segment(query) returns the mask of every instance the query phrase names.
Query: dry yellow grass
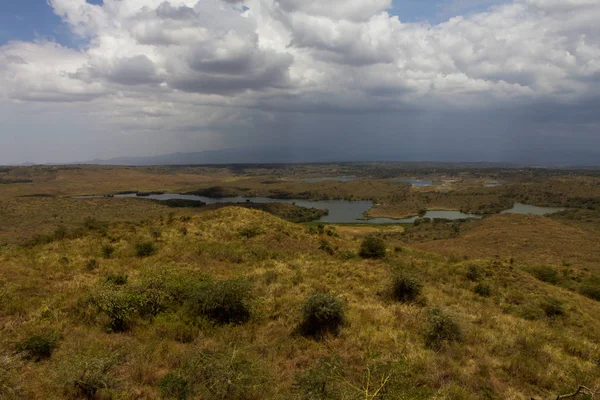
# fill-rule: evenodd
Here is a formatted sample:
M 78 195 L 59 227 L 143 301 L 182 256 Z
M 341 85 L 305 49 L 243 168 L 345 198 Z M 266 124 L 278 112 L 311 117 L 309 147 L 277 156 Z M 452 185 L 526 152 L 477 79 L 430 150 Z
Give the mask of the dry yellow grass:
M 232 377 L 216 364 L 212 365 L 221 385 L 229 385 L 230 397 L 245 387 L 243 398 L 282 399 L 305 398 L 306 382 L 298 388 L 298 376 L 314 369 L 323 357 L 337 356 L 342 367 L 316 377 L 327 381 L 332 399 L 365 399 L 364 381 L 370 370 L 375 381 L 391 376 L 385 388 L 374 399 L 472 399 L 487 398 L 510 399 L 548 398 L 582 384 L 599 385 L 600 372 L 597 366 L 600 334 L 600 303 L 544 283 L 508 263 L 489 264 L 481 259 L 457 263 L 431 253 L 406 249 L 381 260 L 348 259 L 319 250 L 323 237 L 336 247 L 357 252 L 360 242 L 341 233 L 340 238 L 310 234 L 307 228 L 284 221 L 262 212 L 234 207 L 182 218 L 151 218 L 144 224 L 114 224 L 104 233 L 90 230 L 78 239 L 65 239 L 33 247 L 9 246 L 0 249 L 0 292 L 2 299 L 0 314 L 0 343 L 3 366 L 2 396 L 32 399 L 58 399 L 73 395 L 73 370 L 88 362 L 103 360 L 111 366 L 101 376 L 111 384 L 94 395 L 98 398 L 160 398 L 159 383 L 168 371 L 180 371 L 194 354 L 208 350 L 224 355 L 224 360 L 240 359 L 248 363 L 252 377 L 266 377 L 264 383 L 225 382 Z M 252 283 L 254 296 L 251 321 L 239 326 L 215 326 L 182 319 L 182 310 L 171 310 L 151 319 L 136 319 L 127 333 L 107 333 L 102 318 L 86 309 L 81 300 L 101 289 L 103 277 L 109 274 L 127 274 L 133 287 L 147 276 L 159 276 L 166 270 L 192 278 L 209 274 L 218 279 L 244 277 Z M 294 335 L 304 299 L 315 290 L 334 292 L 346 302 L 348 323 L 339 335 L 320 342 Z M 426 348 L 424 341 L 430 310 L 437 307 L 448 311 L 464 330 L 464 341 L 445 345 L 437 351 Z M 14 358 L 14 343 L 44 328 L 52 328 L 62 335 L 57 349 L 50 359 L 39 363 Z M 421 302 L 400 304 L 384 296 L 394 270 L 413 272 L 425 285 Z M 482 297 L 472 292 L 476 284 L 465 277 L 471 264 L 481 267 L 482 281 L 492 287 L 491 297 Z M 547 319 L 539 305 L 551 296 L 561 302 L 566 314 Z M 135 243 L 153 241 L 158 252 L 147 258 L 135 257 Z M 102 247 L 108 243 L 116 249 L 110 259 L 101 258 Z M 182 329 L 192 337 L 183 343 L 176 339 Z M 85 266 L 91 258 L 99 263 L 91 270 Z M 201 378 L 191 384 L 204 387 Z M 251 238 L 240 235 L 251 229 Z

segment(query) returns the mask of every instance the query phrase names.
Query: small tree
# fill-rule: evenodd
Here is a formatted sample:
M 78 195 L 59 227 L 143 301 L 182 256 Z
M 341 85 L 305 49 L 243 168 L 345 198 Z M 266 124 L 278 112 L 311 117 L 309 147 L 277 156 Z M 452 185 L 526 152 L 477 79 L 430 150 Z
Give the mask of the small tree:
M 364 239 L 362 243 L 360 248 L 359 255 L 363 258 L 373 259 L 385 257 L 386 253 L 386 249 L 385 242 L 380 238 L 369 236 Z

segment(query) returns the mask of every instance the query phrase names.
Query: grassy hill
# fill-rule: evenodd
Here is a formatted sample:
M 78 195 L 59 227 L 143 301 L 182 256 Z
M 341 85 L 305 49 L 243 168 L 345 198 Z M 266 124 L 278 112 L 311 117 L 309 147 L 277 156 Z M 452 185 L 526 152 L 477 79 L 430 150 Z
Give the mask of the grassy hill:
M 0 398 L 47 399 L 78 398 L 117 399 L 487 399 L 549 399 L 574 390 L 580 385 L 594 387 L 600 385 L 600 303 L 565 287 L 543 281 L 508 259 L 546 254 L 546 250 L 518 246 L 526 237 L 515 236 L 513 244 L 502 245 L 515 224 L 528 224 L 528 220 L 491 218 L 456 237 L 435 244 L 441 249 L 465 249 L 468 259 L 424 245 L 390 246 L 384 258 L 360 258 L 361 235 L 338 234 L 335 227 L 320 229 L 288 222 L 261 211 L 232 207 L 208 212 L 175 214 L 154 209 L 143 222 L 86 222 L 75 236 L 59 231 L 51 242 L 34 245 L 6 244 L 0 250 Z M 576 229 L 548 219 L 529 240 L 547 243 L 547 252 L 554 261 L 550 239 L 567 237 L 592 247 Z M 497 242 L 498 259 L 485 251 Z M 586 252 L 568 259 L 587 261 Z

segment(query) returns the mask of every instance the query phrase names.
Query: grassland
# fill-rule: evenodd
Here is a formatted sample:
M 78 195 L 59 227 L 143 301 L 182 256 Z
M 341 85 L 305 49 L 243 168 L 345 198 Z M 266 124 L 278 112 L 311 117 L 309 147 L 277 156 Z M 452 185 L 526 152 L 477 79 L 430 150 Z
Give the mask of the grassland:
M 427 223 L 415 227 L 403 226 L 293 224 L 273 214 L 290 218 L 290 210 L 264 211 L 238 207 L 210 208 L 173 208 L 142 199 L 71 199 L 70 195 L 136 190 L 189 191 L 242 180 L 273 170 L 253 170 L 240 177 L 230 170 L 216 169 L 201 177 L 185 169 L 146 170 L 108 169 L 108 173 L 91 169 L 50 172 L 4 172 L 33 178 L 35 184 L 3 184 L 0 197 L 0 399 L 159 399 L 163 398 L 234 399 L 554 399 L 559 394 L 572 392 L 579 386 L 600 387 L 600 299 L 593 298 L 600 290 L 599 228 L 596 210 L 570 211 L 550 217 L 499 215 L 461 224 Z M 306 300 L 315 292 L 335 294 L 346 317 L 338 333 L 316 338 L 302 333 Z M 358 255 L 365 237 L 382 237 L 387 248 L 383 258 L 365 259 Z M 542 187 L 564 187 L 547 179 L 513 191 L 531 193 Z M 569 204 L 595 196 L 593 189 L 583 196 L 575 190 L 563 196 Z M 577 185 L 586 186 L 596 178 L 585 175 Z M 224 299 L 233 299 L 225 314 L 221 306 Z M 345 185 L 332 184 L 335 191 L 349 190 Z M 41 233 L 44 241 L 30 241 Z M 396 295 L 399 286 L 405 295 Z

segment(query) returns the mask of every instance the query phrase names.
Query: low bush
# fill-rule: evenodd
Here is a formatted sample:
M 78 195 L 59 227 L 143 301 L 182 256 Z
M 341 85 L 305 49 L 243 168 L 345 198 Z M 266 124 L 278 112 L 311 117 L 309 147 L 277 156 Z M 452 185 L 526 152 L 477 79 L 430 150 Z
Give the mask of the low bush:
M 118 288 L 106 288 L 93 293 L 88 299 L 88 303 L 99 312 L 105 315 L 108 319 L 108 327 L 113 332 L 122 332 L 128 330 L 131 322 L 134 317 L 140 313 L 140 311 L 145 305 L 146 300 L 142 294 Z
M 395 275 L 392 280 L 392 296 L 396 301 L 405 302 L 410 302 L 415 300 L 421 295 L 423 287 L 423 283 L 418 279 L 412 276 L 401 273 Z
M 185 400 L 189 398 L 193 394 L 189 383 L 186 378 L 177 372 L 168 372 L 158 383 L 159 388 L 161 397 L 166 399 Z
M 298 330 L 302 335 L 314 337 L 318 339 L 328 334 L 338 335 L 345 322 L 345 308 L 343 303 L 336 295 L 325 293 L 315 293 L 308 297 L 303 306 L 302 310 L 303 318 Z
M 300 400 L 331 400 L 338 399 L 342 396 L 337 379 L 337 374 L 341 374 L 343 370 L 340 360 L 336 357 L 327 357 L 321 359 L 313 366 L 302 373 L 296 375 L 294 386 L 294 390 Z
M 99 393 L 108 391 L 117 387 L 119 383 L 118 379 L 114 376 L 113 369 L 117 362 L 115 356 L 93 356 L 85 354 L 79 354 L 70 358 L 60 365 L 58 373 L 60 381 L 64 387 L 65 394 L 65 398 L 83 398 L 87 399 L 108 398 L 113 397 L 101 397 Z
M 106 259 L 110 259 L 114 253 L 115 251 L 115 247 L 109 244 L 106 244 L 102 246 L 101 251 L 102 257 Z
M 104 279 L 104 283 L 106 284 L 119 286 L 127 284 L 128 280 L 128 276 L 124 274 L 109 274 L 111 275 L 107 275 Z
M 262 234 L 263 232 L 261 228 L 259 227 L 250 227 L 242 229 L 239 233 L 239 236 L 246 239 L 250 239 L 258 236 Z
M 370 236 L 365 238 L 361 244 L 359 255 L 363 258 L 372 259 L 381 258 L 385 257 L 386 253 L 386 246 L 384 241 L 380 238 Z
M 199 284 L 192 294 L 188 302 L 188 310 L 195 316 L 203 316 L 214 322 L 221 324 L 240 324 L 248 321 L 251 314 L 251 305 L 252 295 L 250 283 L 244 280 L 236 279 L 237 280 L 215 281 L 206 281 Z
M 153 242 L 141 242 L 141 243 L 137 243 L 135 246 L 135 252 L 136 256 L 141 257 L 147 257 L 152 255 L 156 253 L 157 250 Z
M 462 329 L 454 317 L 438 308 L 436 308 L 431 311 L 428 326 L 425 332 L 425 343 L 427 347 L 438 351 L 444 343 L 449 342 L 457 342 L 462 340 L 463 336 Z
M 208 351 L 204 350 L 193 355 L 184 363 L 183 370 L 188 381 L 193 385 L 198 398 L 216 400 L 259 400 L 273 397 L 271 391 L 274 382 L 267 374 L 260 363 L 240 350 L 228 351 Z
M 590 282 L 583 284 L 580 288 L 580 293 L 587 297 L 588 297 L 597 301 L 600 301 L 600 283 L 594 282 Z
M 530 271 L 534 277 L 541 281 L 552 284 L 556 284 L 559 283 L 559 273 L 557 269 L 553 267 L 549 266 L 540 266 L 531 269 Z
M 96 269 L 97 268 L 99 263 L 98 262 L 96 259 L 92 259 L 88 260 L 85 266 L 88 271 L 92 271 Z
M 473 282 L 477 282 L 481 277 L 482 273 L 479 267 L 474 265 L 470 265 L 468 269 L 466 275 L 467 279 Z
M 475 286 L 474 291 L 477 294 L 483 297 L 490 297 L 492 292 L 491 288 L 488 284 L 482 283 L 480 283 Z
M 562 302 L 554 298 L 549 297 L 543 301 L 540 305 L 545 314 L 549 318 L 554 318 L 565 315 L 566 311 Z
M 16 350 L 27 358 L 36 361 L 48 359 L 52 356 L 53 351 L 57 348 L 59 339 L 57 333 L 53 331 L 49 331 L 43 333 L 31 335 L 20 342 L 16 344 Z
M 335 250 L 329 241 L 325 239 L 321 239 L 320 241 L 319 250 L 323 251 L 330 255 L 334 255 L 335 254 Z

